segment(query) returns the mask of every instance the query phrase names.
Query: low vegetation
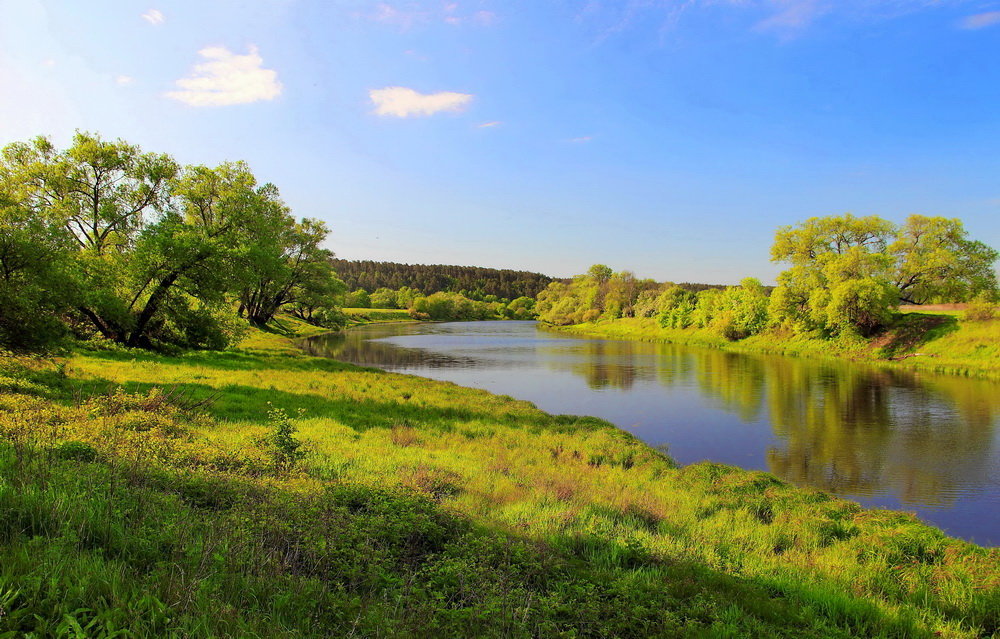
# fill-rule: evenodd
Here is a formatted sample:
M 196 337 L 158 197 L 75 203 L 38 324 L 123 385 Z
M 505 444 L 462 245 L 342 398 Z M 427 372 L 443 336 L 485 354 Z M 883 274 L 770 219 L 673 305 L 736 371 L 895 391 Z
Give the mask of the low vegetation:
M 197 352 L 171 357 L 130 349 L 89 350 L 64 360 L 4 356 L 0 379 L 0 636 L 329 636 L 450 636 L 989 637 L 1000 632 L 1000 553 L 955 540 L 903 513 L 869 510 L 820 492 L 793 488 L 770 475 L 707 463 L 678 468 L 665 456 L 599 419 L 547 415 L 525 402 L 447 384 L 302 356 L 281 335 L 253 330 L 239 351 Z

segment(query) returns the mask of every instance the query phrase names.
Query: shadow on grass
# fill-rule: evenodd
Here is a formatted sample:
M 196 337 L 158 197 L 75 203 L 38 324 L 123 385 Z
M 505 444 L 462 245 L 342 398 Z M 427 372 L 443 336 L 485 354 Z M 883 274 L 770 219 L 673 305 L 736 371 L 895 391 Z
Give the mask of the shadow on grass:
M 178 398 L 183 404 L 203 406 L 207 413 L 220 420 L 266 423 L 268 410 L 272 407 L 285 410 L 289 415 L 295 415 L 299 409 L 305 409 L 304 418 L 318 417 L 334 419 L 359 432 L 372 428 L 390 428 L 401 425 L 450 432 L 461 422 L 482 421 L 523 428 L 535 432 L 548 430 L 568 433 L 611 428 L 606 422 L 595 418 L 566 415 L 550 415 L 543 413 L 505 413 L 494 410 L 473 410 L 448 406 L 430 406 L 414 403 L 402 397 L 397 401 L 385 401 L 352 397 L 326 397 L 316 394 L 292 392 L 246 385 L 230 384 L 217 387 L 198 383 L 163 384 L 134 381 L 118 382 L 98 378 L 84 380 L 74 379 L 62 384 L 64 398 L 80 399 L 108 393 L 119 387 L 130 393 L 145 393 L 154 388 L 162 388 Z
M 948 315 L 936 315 L 920 313 L 908 313 L 899 317 L 887 331 L 876 339 L 874 343 L 884 357 L 891 359 L 898 359 L 906 356 L 922 345 L 958 330 L 958 318 Z
M 154 363 L 166 365 L 170 364 L 201 367 L 222 370 L 279 370 L 333 372 L 346 371 L 361 371 L 379 374 L 386 373 L 379 369 L 361 367 L 327 358 L 308 358 L 296 353 L 285 355 L 250 353 L 238 351 L 194 351 L 178 356 L 166 356 L 152 352 L 138 351 L 85 351 L 83 355 L 93 359 L 120 362 Z
M 183 629 L 202 629 L 184 636 L 239 636 L 218 619 L 227 610 L 273 631 L 293 629 L 305 637 L 353 620 L 361 636 L 784 637 L 931 637 L 916 621 L 889 613 L 833 584 L 795 584 L 791 578 L 745 578 L 689 561 L 666 561 L 628 545 L 593 535 L 564 534 L 541 541 L 468 521 L 422 496 L 359 485 L 335 485 L 316 495 L 282 495 L 236 478 L 192 477 L 188 471 L 153 471 L 37 458 L 27 465 L 16 460 L 12 448 L 0 442 L 0 487 L 18 485 L 21 490 L 0 490 L 0 504 L 8 516 L 0 521 L 0 549 L 6 560 L 2 576 L 28 592 L 7 606 L 19 637 L 71 614 L 101 620 L 124 608 L 131 616 L 124 626 L 138 636 L 163 636 L 162 621 L 140 605 L 151 598 L 168 602 L 178 589 L 211 592 L 211 597 L 193 599 L 170 620 Z M 157 576 L 163 566 L 193 576 L 179 586 Z M 231 550 L 209 560 L 197 548 L 217 547 L 221 539 Z M 287 612 L 282 626 L 275 623 L 273 609 L 278 605 Z M 101 596 L 112 573 L 116 597 Z M 357 608 L 372 606 L 373 614 L 364 617 Z

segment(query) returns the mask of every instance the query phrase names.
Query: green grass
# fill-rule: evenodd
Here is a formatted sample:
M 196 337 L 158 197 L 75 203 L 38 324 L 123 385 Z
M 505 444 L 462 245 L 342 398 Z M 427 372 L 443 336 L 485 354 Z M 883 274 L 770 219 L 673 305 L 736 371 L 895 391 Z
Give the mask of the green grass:
M 84 352 L 62 361 L 0 359 L 0 637 L 45 636 L 312 636 L 675 637 L 988 637 L 1000 634 L 1000 552 L 955 540 L 903 513 L 869 510 L 814 490 L 797 489 L 765 473 L 706 463 L 682 468 L 628 434 L 594 418 L 549 415 L 522 401 L 444 383 L 302 356 L 282 334 L 254 332 L 239 351 L 164 357 L 136 351 Z M 293 466 L 274 443 L 275 408 L 290 414 L 308 456 Z
M 348 317 L 352 325 L 374 323 L 397 322 L 410 322 L 415 321 L 410 316 L 408 310 L 404 309 L 383 309 L 361 308 L 344 308 L 343 311 Z
M 809 334 L 798 334 L 776 329 L 732 343 L 709 329 L 678 329 L 662 328 L 653 318 L 629 318 L 553 328 L 578 334 L 608 338 L 686 344 L 749 353 L 768 353 L 819 358 L 835 358 L 868 362 L 888 367 L 946 373 L 988 378 L 1000 378 L 1000 319 L 984 321 L 967 321 L 950 312 L 914 313 L 900 314 L 883 334 L 869 340 L 851 336 L 827 338 Z

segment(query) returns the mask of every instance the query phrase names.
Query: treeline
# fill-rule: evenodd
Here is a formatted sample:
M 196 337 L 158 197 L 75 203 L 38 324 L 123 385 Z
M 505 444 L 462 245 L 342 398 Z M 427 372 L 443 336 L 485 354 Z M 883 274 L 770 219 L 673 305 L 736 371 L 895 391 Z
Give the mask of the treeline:
M 123 141 L 108 142 L 93 134 L 77 132 L 68 148 L 59 151 L 46 137 L 7 145 L 0 154 L 0 346 L 22 349 L 46 348 L 70 333 L 83 337 L 97 336 L 128 347 L 222 348 L 233 341 L 247 323 L 265 325 L 280 311 L 289 311 L 317 324 L 339 325 L 341 314 L 333 302 L 346 290 L 332 269 L 332 254 L 321 246 L 329 232 L 321 221 L 294 218 L 273 184 L 260 184 L 244 162 L 226 162 L 216 167 L 182 166 L 166 154 L 149 153 Z
M 520 297 L 534 297 L 554 279 L 539 273 L 465 266 L 408 264 L 363 260 L 349 260 L 335 259 L 332 264 L 349 290 L 363 289 L 371 293 L 381 288 L 396 290 L 406 287 L 417 290 L 425 295 L 443 291 L 461 293 L 470 299 L 481 300 L 490 295 L 511 300 Z
M 525 296 L 510 300 L 492 295 L 487 295 L 480 299 L 473 299 L 460 293 L 440 291 L 425 296 L 415 288 L 403 287 L 397 290 L 386 288 L 379 288 L 370 294 L 363 289 L 358 289 L 344 296 L 344 307 L 350 308 L 399 309 L 408 310 L 411 317 L 421 320 L 476 320 L 505 319 L 526 320 L 535 319 L 535 299 Z
M 656 317 L 662 326 L 672 328 L 710 328 L 731 340 L 741 339 L 776 326 L 796 332 L 817 331 L 827 335 L 851 333 L 869 336 L 888 324 L 901 302 L 918 304 L 980 300 L 987 304 L 997 300 L 997 278 L 993 266 L 999 253 L 981 242 L 970 240 L 960 220 L 914 215 L 900 226 L 875 216 L 861 218 L 850 215 L 813 218 L 797 226 L 779 228 L 771 253 L 773 261 L 787 263 L 790 267 L 779 275 L 777 288 L 770 290 L 754 278 L 744 279 L 740 285 L 722 289 L 708 288 L 696 292 L 677 285 L 637 279 L 630 271 L 616 273 L 606 266 L 597 265 L 568 283 L 554 282 L 538 296 L 537 312 L 541 321 L 561 325 L 627 317 Z

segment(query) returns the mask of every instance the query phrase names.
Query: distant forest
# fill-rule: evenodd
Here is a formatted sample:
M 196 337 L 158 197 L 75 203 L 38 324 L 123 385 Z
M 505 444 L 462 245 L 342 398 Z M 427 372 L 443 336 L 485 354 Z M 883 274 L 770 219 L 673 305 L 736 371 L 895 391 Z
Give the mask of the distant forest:
M 419 290 L 426 295 L 441 291 L 459 292 L 464 291 L 474 297 L 493 295 L 499 298 L 514 299 L 524 296 L 533 298 L 555 279 L 539 273 L 467 266 L 406 264 L 365 260 L 352 260 L 334 259 L 331 264 L 349 290 L 364 289 L 370 293 L 380 288 L 397 289 L 408 287 Z

